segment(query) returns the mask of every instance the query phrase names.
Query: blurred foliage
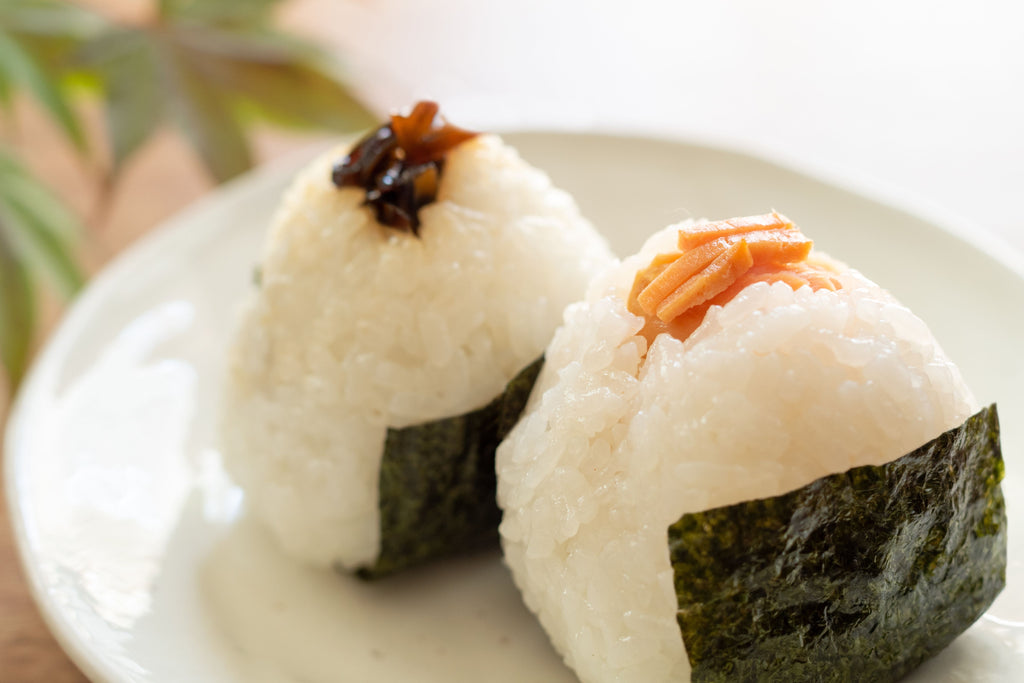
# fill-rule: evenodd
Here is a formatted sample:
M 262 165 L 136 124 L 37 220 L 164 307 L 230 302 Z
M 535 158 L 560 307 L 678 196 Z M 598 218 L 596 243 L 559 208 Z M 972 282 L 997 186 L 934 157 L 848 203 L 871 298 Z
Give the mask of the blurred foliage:
M 254 123 L 348 131 L 369 127 L 375 119 L 341 82 L 334 63 L 316 46 L 274 29 L 272 12 L 281 0 L 151 0 L 152 20 L 138 25 L 119 24 L 65 0 L 1 0 L 0 5 L 0 120 L 10 117 L 15 95 L 25 93 L 42 107 L 78 153 L 85 158 L 99 155 L 107 161 L 103 184 L 114 183 L 128 161 L 163 124 L 177 126 L 217 182 L 233 178 L 253 165 L 249 131 Z M 0 147 L 0 358 L 12 391 L 21 379 L 31 354 L 40 287 L 49 287 L 66 299 L 74 295 L 84 281 L 74 256 L 81 228 L 77 219 L 20 164 L 13 151 Z M 72 100 L 81 93 L 98 95 L 104 108 L 107 150 L 96 150 L 89 144 Z
M 5 114 L 9 114 L 14 93 L 20 88 L 31 94 L 46 110 L 79 151 L 85 151 L 85 138 L 79 121 L 68 99 L 67 86 L 72 77 L 71 64 L 73 51 L 100 31 L 105 23 L 98 16 L 69 3 L 52 0 L 4 0 L 0 7 L 0 102 Z
M 99 76 L 103 86 L 114 174 L 162 122 L 178 125 L 216 180 L 224 181 L 251 167 L 252 159 L 246 132 L 249 123 L 262 119 L 278 124 L 319 127 L 348 131 L 368 126 L 374 120 L 331 71 L 330 63 L 315 47 L 272 29 L 268 15 L 277 0 L 161 0 L 156 21 L 140 27 L 108 26 L 81 47 L 77 62 Z
M 37 300 L 36 292 L 42 279 L 65 298 L 70 298 L 83 285 L 83 276 L 74 259 L 73 251 L 79 228 L 78 222 L 43 185 L 33 179 L 8 151 L 0 149 L 0 356 L 11 386 L 16 388 L 28 363 L 36 318 Z

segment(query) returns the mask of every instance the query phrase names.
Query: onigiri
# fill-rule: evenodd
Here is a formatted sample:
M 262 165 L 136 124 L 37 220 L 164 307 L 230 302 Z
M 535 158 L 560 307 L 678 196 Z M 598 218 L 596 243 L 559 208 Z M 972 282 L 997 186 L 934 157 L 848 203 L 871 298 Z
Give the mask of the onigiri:
M 819 533 L 814 510 L 788 507 L 780 525 L 730 507 L 754 500 L 773 512 L 791 504 L 777 497 L 811 486 L 834 487 L 854 502 L 876 493 L 887 475 L 876 470 L 927 444 L 934 458 L 952 457 L 938 436 L 949 433 L 950 450 L 966 440 L 955 432 L 979 408 L 963 378 L 921 319 L 860 273 L 812 249 L 812 244 L 786 217 L 774 213 L 749 218 L 671 226 L 651 237 L 639 253 L 612 267 L 593 282 L 584 300 L 569 307 L 545 355 L 546 361 L 523 416 L 497 452 L 498 500 L 504 514 L 500 529 L 505 559 L 528 607 L 535 613 L 558 651 L 584 682 L 713 680 L 836 680 L 897 678 L 969 625 L 998 593 L 1005 560 L 1005 510 L 997 487 L 1002 465 L 987 422 L 981 426 L 986 466 L 976 498 L 959 488 L 947 498 L 952 517 L 922 528 L 922 554 L 933 550 L 938 537 L 978 540 L 986 565 L 949 573 L 959 584 L 928 586 L 931 595 L 970 595 L 969 609 L 943 603 L 908 615 L 929 626 L 955 614 L 944 642 L 910 646 L 892 662 L 878 657 L 884 639 L 905 646 L 904 635 L 870 622 L 876 594 L 902 593 L 877 578 L 827 573 L 845 554 L 866 565 L 885 561 L 886 552 L 835 547 L 828 533 L 813 567 L 787 564 L 805 548 L 793 529 Z M 915 567 L 919 519 L 890 531 L 881 520 L 858 526 L 846 507 L 838 510 L 866 543 L 893 541 Z M 696 629 L 702 638 L 746 619 L 751 629 L 731 631 L 698 652 L 697 641 L 684 641 L 684 619 L 697 612 L 681 597 L 713 585 Z M 816 597 L 823 585 L 853 594 L 860 580 L 867 581 L 870 607 L 853 618 L 840 597 Z M 891 497 L 863 503 L 864 519 L 882 520 L 880 508 L 900 508 Z M 758 533 L 781 545 L 780 555 L 756 556 Z M 709 659 L 734 646 L 739 653 L 716 669 L 700 668 Z M 801 595 L 786 610 L 772 611 L 772 598 L 795 591 Z M 911 488 L 916 502 L 938 495 L 938 487 Z M 723 575 L 711 556 L 726 551 L 733 563 Z M 687 568 L 677 564 L 686 552 L 707 565 Z M 986 519 L 993 524 L 990 536 L 974 533 Z M 769 652 L 764 663 L 750 654 L 763 645 Z M 940 476 L 958 469 L 938 459 Z M 724 522 L 712 527 L 708 516 L 713 509 Z M 690 520 L 688 536 L 673 525 Z M 752 584 L 737 584 L 749 568 Z M 856 650 L 869 640 L 875 651 Z
M 397 115 L 353 147 L 331 150 L 302 171 L 286 194 L 275 217 L 260 260 L 258 285 L 246 304 L 231 346 L 222 425 L 223 456 L 228 471 L 244 488 L 249 511 L 264 522 L 285 552 L 311 565 L 384 573 L 449 552 L 482 536 L 497 540 L 493 450 L 503 433 L 494 433 L 499 414 L 509 428 L 518 412 L 508 395 L 513 388 L 523 403 L 536 373 L 523 375 L 539 359 L 567 304 L 582 296 L 590 279 L 612 259 L 607 245 L 566 194 L 495 135 L 477 135 L 448 125 L 432 103 L 420 103 L 409 114 Z M 390 448 L 395 461 L 383 467 L 396 475 L 382 483 L 382 463 Z M 403 537 L 389 546 L 391 532 Z

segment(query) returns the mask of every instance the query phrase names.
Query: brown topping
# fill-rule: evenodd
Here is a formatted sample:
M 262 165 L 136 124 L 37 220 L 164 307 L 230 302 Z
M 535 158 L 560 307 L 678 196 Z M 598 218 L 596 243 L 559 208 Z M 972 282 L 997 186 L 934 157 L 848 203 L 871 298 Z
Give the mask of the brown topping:
M 449 151 L 477 134 L 448 124 L 439 114 L 439 106 L 434 102 L 420 101 L 408 115 L 392 115 L 390 121 L 363 138 L 343 160 L 334 166 L 331 179 L 337 187 L 360 187 L 366 191 L 364 204 L 373 207 L 377 219 L 381 224 L 418 234 L 420 223 L 418 210 L 436 199 L 445 159 Z
M 804 286 L 833 290 L 839 288 L 839 283 L 825 266 L 807 261 L 813 244 L 789 220 L 777 213 L 701 224 L 680 230 L 678 241 L 680 251 L 657 255 L 649 265 L 637 273 L 627 304 L 629 311 L 648 318 L 643 333 L 651 342 L 658 333 L 668 332 L 681 339 L 688 337 L 700 324 L 710 305 L 724 305 L 745 288 L 757 282 L 784 282 L 794 289 Z

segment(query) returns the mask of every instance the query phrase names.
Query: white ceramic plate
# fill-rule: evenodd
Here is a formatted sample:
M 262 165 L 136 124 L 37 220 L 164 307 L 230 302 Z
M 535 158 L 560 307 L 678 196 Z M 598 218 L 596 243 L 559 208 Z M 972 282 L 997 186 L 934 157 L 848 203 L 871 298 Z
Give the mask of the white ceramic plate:
M 573 681 L 516 595 L 497 553 L 446 564 L 374 585 L 296 566 L 280 555 L 262 530 L 244 518 L 241 493 L 225 479 L 214 444 L 222 355 L 234 310 L 249 287 L 261 240 L 277 198 L 302 159 L 259 171 L 208 197 L 137 246 L 96 279 L 74 307 L 33 370 L 12 416 L 7 443 L 6 478 L 13 522 L 32 589 L 58 639 L 91 679 L 116 682 L 241 681 Z M 521 133 L 506 137 L 573 194 L 621 254 L 633 251 L 651 231 L 686 217 L 726 217 L 779 209 L 801 224 L 821 248 L 858 267 L 898 295 L 930 324 L 982 402 L 998 401 L 1003 422 L 1011 529 L 1022 521 L 1024 398 L 1024 272 L 1007 255 L 988 255 L 939 224 L 744 154 L 673 142 L 561 133 Z M 1007 589 L 987 616 L 913 677 L 922 681 L 1013 681 L 1024 665 L 1024 551 L 1012 530 Z

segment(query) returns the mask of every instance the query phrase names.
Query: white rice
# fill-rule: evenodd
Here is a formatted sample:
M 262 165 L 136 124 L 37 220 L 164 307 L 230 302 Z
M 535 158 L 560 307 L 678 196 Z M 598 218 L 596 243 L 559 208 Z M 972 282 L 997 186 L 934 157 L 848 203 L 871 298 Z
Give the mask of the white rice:
M 957 425 L 975 411 L 975 403 L 957 368 L 947 359 L 923 322 L 858 272 L 843 269 L 840 291 L 793 290 L 783 283 L 750 286 L 724 307 L 712 307 L 701 327 L 685 343 L 665 334 L 656 338 L 642 363 L 646 341 L 637 335 L 643 321 L 627 311 L 623 302 L 636 270 L 675 240 L 676 225 L 653 237 L 641 252 L 594 282 L 585 301 L 570 307 L 546 354 L 546 363 L 523 418 L 498 451 L 499 502 L 505 513 L 501 531 L 506 560 L 529 608 L 536 613 L 559 651 L 584 682 L 689 680 L 690 668 L 675 618 L 676 602 L 665 530 L 685 513 L 780 494 L 851 466 L 887 463 Z
M 266 244 L 262 262 L 262 285 L 246 307 L 232 349 L 222 432 L 225 461 L 232 476 L 245 488 L 248 507 L 267 523 L 287 552 L 311 564 L 339 563 L 350 568 L 373 562 L 379 551 L 378 476 L 386 429 L 465 413 L 489 402 L 508 380 L 542 353 L 567 304 L 582 296 L 591 277 L 612 260 L 605 242 L 579 214 L 573 200 L 494 137 L 480 136 L 458 147 L 448 156 L 438 200 L 421 210 L 421 238 L 377 225 L 360 189 L 338 189 L 330 181 L 330 165 L 344 155 L 343 149 L 326 154 L 301 174 L 285 197 Z

